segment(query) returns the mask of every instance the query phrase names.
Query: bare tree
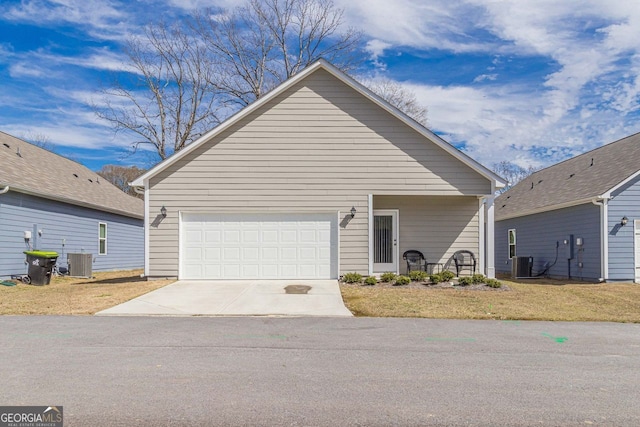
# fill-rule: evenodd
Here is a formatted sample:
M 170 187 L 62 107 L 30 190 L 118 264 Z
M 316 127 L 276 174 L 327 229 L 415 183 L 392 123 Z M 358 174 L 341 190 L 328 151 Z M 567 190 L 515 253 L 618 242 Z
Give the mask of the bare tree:
M 113 86 L 103 91 L 103 106 L 94 106 L 98 116 L 110 122 L 117 133 L 123 131 L 138 136 L 132 145 L 133 153 L 143 145 L 152 145 L 161 160 L 179 150 L 221 122 L 220 111 L 225 108 L 217 90 L 212 84 L 217 66 L 206 53 L 205 47 L 186 30 L 176 26 L 170 27 L 164 24 L 146 26 L 145 38 L 132 38 L 128 40 L 126 52 L 134 71 L 132 81 L 127 82 L 115 81 Z
M 132 181 L 147 171 L 140 169 L 135 166 L 128 167 L 115 165 L 105 165 L 96 173 L 126 193 L 139 198 L 143 198 L 143 195 L 136 192 L 133 187 L 130 187 L 128 183 Z
M 421 104 L 413 93 L 403 87 L 398 83 L 386 78 L 377 78 L 373 79 L 364 80 L 363 84 L 369 88 L 373 92 L 388 102 L 388 103 L 397 108 L 422 125 L 428 126 L 427 113 L 427 108 Z
M 195 15 L 196 31 L 206 43 L 212 55 L 224 64 L 215 84 L 218 89 L 227 93 L 233 101 L 242 106 L 249 104 L 321 57 L 326 59 L 345 71 L 352 69 L 361 62 L 359 47 L 362 33 L 352 28 L 347 28 L 343 32 L 343 10 L 336 8 L 331 0 L 249 0 L 246 4 L 229 12 L 219 12 L 209 8 Z
M 115 81 L 113 86 L 103 91 L 102 106 L 94 105 L 98 116 L 110 122 L 116 131 L 136 135 L 136 140 L 132 143 L 133 152 L 145 145 L 152 146 L 160 159 L 164 159 L 198 138 L 238 109 L 254 101 L 279 84 L 319 58 L 324 57 L 345 70 L 353 67 L 359 57 L 360 33 L 348 27 L 343 33 L 342 10 L 335 8 L 331 0 L 246 0 L 245 5 L 230 11 L 209 9 L 195 14 L 193 18 L 170 27 L 161 23 L 147 26 L 143 37 L 129 39 L 126 52 L 134 72 L 132 81 Z
M 29 142 L 34 145 L 51 152 L 55 152 L 55 146 L 52 142 L 50 137 L 46 135 L 41 133 L 33 132 L 29 131 L 29 132 L 20 135 L 19 137 L 24 140 Z
M 493 164 L 493 171 L 508 181 L 508 185 L 499 191 L 499 193 L 503 193 L 515 185 L 520 181 L 537 171 L 539 169 L 532 166 L 524 168 L 510 161 L 501 161 Z

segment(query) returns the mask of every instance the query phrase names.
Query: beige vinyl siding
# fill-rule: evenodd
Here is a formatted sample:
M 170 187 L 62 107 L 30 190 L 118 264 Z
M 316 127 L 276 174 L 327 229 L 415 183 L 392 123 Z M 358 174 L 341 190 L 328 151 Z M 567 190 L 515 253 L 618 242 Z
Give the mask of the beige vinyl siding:
M 367 194 L 409 195 L 472 196 L 491 193 L 491 182 L 325 71 L 318 70 L 280 95 L 154 176 L 150 182 L 150 202 L 151 222 L 164 204 L 170 214 L 163 221 L 150 229 L 150 275 L 155 276 L 176 276 L 178 272 L 178 211 L 187 212 L 342 212 L 339 222 L 354 205 L 359 213 L 348 225 L 340 228 L 340 272 L 357 271 L 364 273 L 368 271 Z
M 413 249 L 423 253 L 428 262 L 436 262 L 446 264 L 450 261 L 453 254 L 458 250 L 471 250 L 478 258 L 479 252 L 479 220 L 478 213 L 479 203 L 477 197 L 453 197 L 411 196 L 407 197 L 387 196 L 374 196 L 374 209 L 399 209 L 399 246 L 400 268 L 401 273 L 406 273 L 406 262 L 402 260 L 402 255 L 405 251 Z M 450 267 L 455 273 L 455 265 Z

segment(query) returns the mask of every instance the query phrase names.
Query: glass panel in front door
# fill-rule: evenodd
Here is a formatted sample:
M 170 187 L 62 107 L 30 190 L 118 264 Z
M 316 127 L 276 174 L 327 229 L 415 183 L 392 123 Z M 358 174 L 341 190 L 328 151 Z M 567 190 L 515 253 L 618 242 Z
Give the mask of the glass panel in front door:
M 393 263 L 393 248 L 394 244 L 393 221 L 393 217 L 390 215 L 381 215 L 379 216 L 374 216 L 374 263 L 379 264 L 389 264 Z

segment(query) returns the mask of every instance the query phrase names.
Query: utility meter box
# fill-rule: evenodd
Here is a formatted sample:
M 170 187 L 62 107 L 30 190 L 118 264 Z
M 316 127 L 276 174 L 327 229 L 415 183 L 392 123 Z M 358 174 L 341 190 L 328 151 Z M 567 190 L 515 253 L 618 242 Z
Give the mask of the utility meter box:
M 564 258 L 569 260 L 574 258 L 574 235 L 571 234 L 563 239 L 563 247 L 565 255 Z

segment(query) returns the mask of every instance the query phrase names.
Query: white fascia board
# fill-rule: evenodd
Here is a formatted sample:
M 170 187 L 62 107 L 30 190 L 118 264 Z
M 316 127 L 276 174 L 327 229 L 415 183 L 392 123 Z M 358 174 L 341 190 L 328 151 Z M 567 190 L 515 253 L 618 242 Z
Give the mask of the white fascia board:
M 324 66 L 323 68 L 337 78 L 379 106 L 414 130 L 440 147 L 472 169 L 489 180 L 498 188 L 502 188 L 507 185 L 507 181 L 479 163 L 443 139 L 396 108 L 391 105 L 376 94 L 326 61 L 319 60 Z
M 322 68 L 347 85 L 385 110 L 414 130 L 440 147 L 478 173 L 492 182 L 496 188 L 502 188 L 507 185 L 507 181 L 471 158 L 440 137 L 412 119 L 390 104 L 325 60 L 320 59 L 264 96 L 235 114 L 218 126 L 181 150 L 159 164 L 132 182 L 132 186 L 142 186 L 144 181 L 147 180 L 168 167 L 204 143 L 233 125 L 314 72 L 318 69 Z
M 580 205 L 590 203 L 595 199 L 602 199 L 604 196 L 595 196 L 597 197 L 592 197 L 564 203 L 541 207 L 541 208 L 531 210 L 521 213 L 514 215 L 505 216 L 495 220 L 497 222 L 515 218 L 527 216 L 535 214 L 547 212 L 561 209 Z
M 324 61 L 321 60 L 308 67 L 256 101 L 239 111 L 204 135 L 178 152 L 166 159 L 132 182 L 131 185 L 136 186 L 141 186 L 152 177 L 176 162 L 201 145 L 230 127 L 291 87 L 319 68 L 323 66 Z
M 631 181 L 639 176 L 640 176 L 640 170 L 638 170 L 638 171 L 628 177 L 624 180 L 619 183 L 606 192 L 601 196 L 598 197 L 600 198 L 604 198 L 609 199 L 611 198 L 611 194 Z

